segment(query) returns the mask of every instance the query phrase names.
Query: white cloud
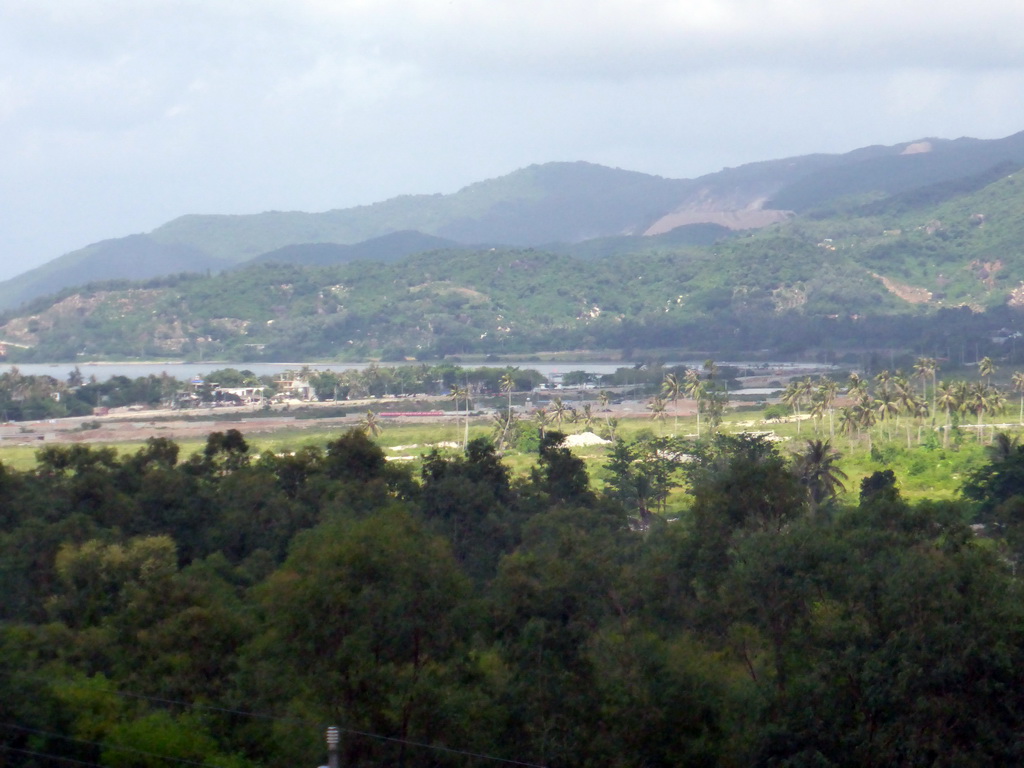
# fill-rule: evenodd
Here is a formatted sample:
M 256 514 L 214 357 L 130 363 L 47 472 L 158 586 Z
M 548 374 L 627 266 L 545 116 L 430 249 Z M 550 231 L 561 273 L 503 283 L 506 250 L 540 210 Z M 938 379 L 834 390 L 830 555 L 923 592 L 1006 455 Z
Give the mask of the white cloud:
M 583 159 L 665 175 L 694 175 L 743 162 L 814 151 L 841 151 L 872 143 L 894 143 L 926 136 L 1000 136 L 1024 128 L 1024 110 L 1017 97 L 1024 85 L 1023 3 L 993 0 L 971 7 L 949 0 L 865 0 L 842 4 L 826 0 L 274 0 L 0 0 L 0 211 L 5 219 L 7 274 L 91 240 L 147 229 L 182 213 L 297 208 L 316 210 L 368 202 L 398 193 L 445 191 L 531 163 L 559 159 Z
M 585 75 L 681 72 L 718 67 L 754 66 L 879 67 L 924 64 L 931 66 L 1017 66 L 1023 62 L 1016 30 L 1024 23 L 1024 5 L 996 0 L 968 9 L 962 3 L 944 2 L 861 0 L 856 3 L 836 3 L 823 0 L 641 0 L 563 0 L 555 4 L 544 0 L 382 0 L 372 3 L 307 0 L 301 3 L 308 20 L 323 25 L 324 34 L 372 44 L 387 58 L 408 58 L 450 71 L 471 67 L 490 72 L 509 70 Z

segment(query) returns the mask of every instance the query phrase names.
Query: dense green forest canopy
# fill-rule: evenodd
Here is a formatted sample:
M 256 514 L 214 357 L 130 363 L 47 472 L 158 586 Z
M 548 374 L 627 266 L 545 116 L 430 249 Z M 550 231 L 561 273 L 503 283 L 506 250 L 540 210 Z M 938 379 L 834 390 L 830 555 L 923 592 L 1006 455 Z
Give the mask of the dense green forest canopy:
M 965 479 L 963 501 L 907 503 L 891 470 L 865 477 L 856 502 L 838 503 L 834 453 L 824 441 L 811 441 L 794 461 L 757 436 L 717 436 L 694 442 L 655 437 L 615 446 L 604 467 L 605 490 L 592 488 L 584 465 L 551 430 L 539 441 L 532 470 L 514 477 L 486 440 L 471 441 L 464 452 L 432 453 L 416 472 L 394 463 L 360 430 L 293 453 L 255 455 L 241 432 L 211 433 L 202 451 L 187 457 L 170 440 L 154 438 L 133 453 L 88 446 L 47 446 L 31 471 L 0 467 L 0 748 L 5 766 L 317 765 L 324 762 L 323 726 L 341 727 L 343 765 L 588 765 L 854 766 L 1015 764 L 1020 758 L 1024 705 L 1024 615 L 1016 566 L 1023 549 L 1024 448 L 1001 435 L 985 464 Z M 684 489 L 688 504 L 676 520 L 659 514 L 659 496 L 671 487 Z

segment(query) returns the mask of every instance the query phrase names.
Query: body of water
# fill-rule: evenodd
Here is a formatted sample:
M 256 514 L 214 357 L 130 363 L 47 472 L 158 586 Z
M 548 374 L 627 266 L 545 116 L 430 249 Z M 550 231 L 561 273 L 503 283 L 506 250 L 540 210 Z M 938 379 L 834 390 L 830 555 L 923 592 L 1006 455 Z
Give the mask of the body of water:
M 92 375 L 101 382 L 115 375 L 134 378 L 165 373 L 179 380 L 187 380 L 197 376 L 205 377 L 209 372 L 226 368 L 252 371 L 256 376 L 275 375 L 288 371 L 297 371 L 305 366 L 314 371 L 333 371 L 337 372 L 366 369 L 371 363 L 303 363 L 299 362 L 265 363 L 232 363 L 217 362 L 213 363 L 89 363 L 25 364 L 16 366 L 23 375 L 45 375 L 64 380 L 77 367 L 87 381 Z M 515 363 L 513 367 L 536 370 L 548 377 L 573 371 L 582 371 L 597 375 L 611 374 L 624 365 L 615 362 L 601 363 Z M 507 364 L 463 363 L 464 368 L 491 368 L 506 369 Z M 391 363 L 379 364 L 383 368 L 422 364 L 417 363 Z
M 292 362 L 270 363 L 265 362 L 239 363 L 212 362 L 208 363 L 86 363 L 26 364 L 16 366 L 24 375 L 46 375 L 63 380 L 77 367 L 86 380 L 93 376 L 101 382 L 113 376 L 123 376 L 134 378 L 166 373 L 179 380 L 188 380 L 196 376 L 204 377 L 211 371 L 227 368 L 252 371 L 257 376 L 276 375 L 289 370 L 298 370 L 304 366 L 315 371 L 340 371 L 363 370 L 371 363 L 310 363 Z M 535 370 L 549 378 L 572 371 L 581 371 L 596 375 L 612 374 L 618 369 L 632 367 L 629 363 L 608 361 L 604 362 L 563 362 L 559 363 L 525 362 L 513 364 L 513 367 Z M 737 362 L 721 361 L 718 365 L 751 369 L 760 375 L 795 375 L 806 370 L 827 370 L 832 367 L 820 364 L 783 362 Z M 466 368 L 490 367 L 504 369 L 509 364 L 463 363 Z M 666 367 L 681 365 L 700 369 L 703 361 L 669 362 Z M 385 363 L 380 367 L 395 367 L 405 365 L 422 365 L 417 363 Z

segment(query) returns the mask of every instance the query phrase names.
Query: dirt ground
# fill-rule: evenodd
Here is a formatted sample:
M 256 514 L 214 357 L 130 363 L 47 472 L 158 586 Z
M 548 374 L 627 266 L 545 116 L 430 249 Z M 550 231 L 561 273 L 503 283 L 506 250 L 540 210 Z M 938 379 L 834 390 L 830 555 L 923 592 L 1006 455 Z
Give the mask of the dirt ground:
M 389 410 L 389 403 L 376 400 L 339 403 L 296 403 L 288 410 L 262 411 L 249 406 L 183 411 L 166 409 L 150 410 L 119 409 L 103 415 L 0 424 L 0 445 L 36 445 L 50 443 L 110 443 L 143 441 L 151 437 L 166 437 L 177 441 L 204 440 L 211 432 L 237 429 L 247 434 L 266 434 L 287 430 L 343 430 L 358 424 L 369 408 L 377 412 Z M 345 416 L 310 417 L 310 410 L 336 411 L 340 406 L 352 412 Z M 387 423 L 424 423 L 424 417 L 389 417 L 381 419 Z M 429 417 L 434 422 L 459 418 L 453 415 Z M 301 418 L 291 412 L 300 408 L 303 412 Z
M 338 403 L 295 403 L 290 410 L 262 411 L 246 406 L 187 411 L 119 409 L 103 415 L 0 424 L 0 445 L 36 445 L 51 443 L 117 443 L 143 441 L 151 437 L 164 437 L 178 441 L 202 441 L 212 432 L 237 429 L 246 434 L 270 434 L 281 431 L 304 430 L 344 430 L 359 424 L 368 409 L 379 413 L 397 409 L 394 404 L 379 399 Z M 604 410 L 594 403 L 595 416 L 619 418 L 649 416 L 645 401 L 627 401 Z M 425 417 L 380 417 L 382 422 L 409 424 L 441 423 L 462 419 L 461 415 L 449 411 L 444 415 Z M 696 412 L 696 402 L 682 399 L 678 403 L 678 415 L 683 418 Z M 316 417 L 309 410 L 335 411 L 339 406 L 349 411 L 349 415 Z M 425 410 L 440 410 L 442 398 L 418 401 Z M 669 419 L 676 414 L 670 402 L 667 413 Z M 303 412 L 301 419 L 293 412 L 300 408 Z M 489 417 L 477 416 L 478 421 Z

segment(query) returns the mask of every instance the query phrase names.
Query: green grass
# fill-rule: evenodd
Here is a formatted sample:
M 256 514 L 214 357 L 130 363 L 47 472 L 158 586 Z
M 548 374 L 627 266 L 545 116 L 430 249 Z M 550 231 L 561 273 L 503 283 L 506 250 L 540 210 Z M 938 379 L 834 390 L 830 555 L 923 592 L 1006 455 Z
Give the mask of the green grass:
M 878 428 L 873 432 L 870 451 L 866 436 L 856 441 L 837 435 L 831 443 L 843 455 L 838 465 L 847 474 L 845 502 L 856 503 L 861 480 L 874 472 L 890 469 L 896 474 L 901 492 L 909 500 L 944 500 L 956 498 L 962 483 L 968 472 L 986 461 L 984 449 L 969 433 L 952 442 L 948 450 L 942 450 L 940 441 L 932 439 L 932 445 L 907 447 L 905 437 L 889 442 Z M 461 443 L 465 432 L 462 423 L 453 421 L 439 423 L 395 424 L 386 422 L 378 441 L 388 457 L 413 456 L 412 468 L 418 470 L 418 458 L 428 453 L 438 442 Z M 783 439 L 778 443 L 783 452 L 797 452 L 807 439 L 828 437 L 827 419 L 816 431 L 812 422 L 762 422 L 760 412 L 730 413 L 719 428 L 727 434 L 748 431 L 771 432 Z M 323 446 L 340 433 L 339 429 L 307 428 L 296 427 L 271 433 L 250 433 L 245 436 L 255 456 L 265 451 L 283 454 L 310 445 Z M 645 434 L 672 435 L 675 421 L 670 417 L 660 424 L 646 417 L 620 417 L 616 434 L 629 442 Z M 34 468 L 39 445 L 0 446 L 0 462 L 13 469 L 24 471 Z M 599 490 L 604 486 L 603 467 L 607 451 L 605 445 L 574 449 L 586 462 L 594 487 Z M 537 461 L 536 454 L 508 451 L 504 460 L 515 476 L 526 476 Z M 182 459 L 202 450 L 205 440 L 179 440 Z M 471 423 L 469 438 L 490 436 L 490 422 L 480 419 Z M 108 443 L 121 454 L 132 454 L 142 445 L 141 441 Z M 680 417 L 678 435 L 696 434 L 696 419 Z M 686 506 L 685 492 L 680 491 L 670 501 L 670 510 Z M 580 425 L 564 424 L 563 432 L 583 431 Z M 605 423 L 599 418 L 592 429 L 598 432 Z M 702 434 L 707 436 L 707 425 L 702 423 Z

